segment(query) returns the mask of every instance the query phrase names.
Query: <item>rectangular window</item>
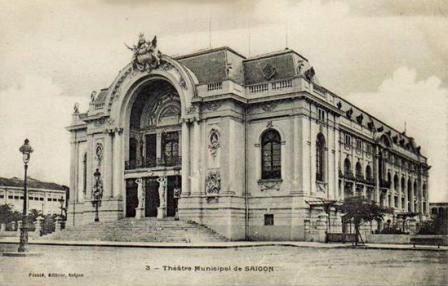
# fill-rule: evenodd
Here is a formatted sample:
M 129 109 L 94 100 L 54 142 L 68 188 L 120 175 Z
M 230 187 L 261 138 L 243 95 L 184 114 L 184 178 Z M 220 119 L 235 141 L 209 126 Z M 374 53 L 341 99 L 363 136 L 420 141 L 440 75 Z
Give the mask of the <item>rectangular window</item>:
M 349 134 L 345 134 L 345 140 L 344 142 L 346 146 L 350 146 L 351 144 L 351 138 Z
M 176 165 L 181 162 L 178 161 L 179 155 L 179 133 L 175 131 L 176 132 L 167 132 L 162 134 L 162 158 L 164 163 L 168 166 L 172 166 Z
M 362 150 L 362 141 L 360 139 L 356 139 L 356 149 L 358 150 Z
M 364 144 L 366 145 L 366 152 L 368 153 L 372 153 L 372 145 L 369 143 Z
M 274 225 L 274 215 L 272 214 L 265 214 L 264 217 L 264 225 Z
M 15 198 L 11 195 L 8 195 L 8 199 L 13 199 Z
M 319 120 L 319 121 L 324 122 L 325 122 L 326 117 L 326 113 L 325 110 L 318 108 Z
M 145 155 L 146 159 L 145 166 L 148 167 L 152 167 L 156 166 L 156 141 L 156 134 L 149 134 L 145 136 L 145 141 L 146 145 L 145 150 L 146 148 L 146 153 Z
M 4 195 L 2 194 L 0 194 L 0 198 L 4 198 Z

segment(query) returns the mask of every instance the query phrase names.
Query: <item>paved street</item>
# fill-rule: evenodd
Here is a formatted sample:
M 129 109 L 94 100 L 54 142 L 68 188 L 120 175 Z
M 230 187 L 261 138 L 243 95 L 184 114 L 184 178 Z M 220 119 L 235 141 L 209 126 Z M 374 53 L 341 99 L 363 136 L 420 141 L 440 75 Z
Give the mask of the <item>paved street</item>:
M 448 269 L 448 252 L 357 249 L 313 248 L 279 246 L 244 248 L 214 249 L 171 249 L 107 247 L 53 246 L 31 245 L 32 251 L 44 253 L 41 257 L 16 258 L 12 257 L 0 257 L 0 285 L 196 285 L 200 283 L 204 285 L 407 285 L 446 285 Z M 16 245 L 0 245 L 0 251 L 15 250 Z

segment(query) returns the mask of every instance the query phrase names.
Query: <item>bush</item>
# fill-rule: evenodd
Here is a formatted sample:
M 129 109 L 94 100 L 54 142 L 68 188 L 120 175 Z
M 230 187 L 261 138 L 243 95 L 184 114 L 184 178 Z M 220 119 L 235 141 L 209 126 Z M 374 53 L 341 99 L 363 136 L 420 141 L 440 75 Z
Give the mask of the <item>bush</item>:
M 437 229 L 437 224 L 433 221 L 426 221 L 424 222 L 423 222 L 417 234 L 428 235 L 433 235 L 438 234 Z

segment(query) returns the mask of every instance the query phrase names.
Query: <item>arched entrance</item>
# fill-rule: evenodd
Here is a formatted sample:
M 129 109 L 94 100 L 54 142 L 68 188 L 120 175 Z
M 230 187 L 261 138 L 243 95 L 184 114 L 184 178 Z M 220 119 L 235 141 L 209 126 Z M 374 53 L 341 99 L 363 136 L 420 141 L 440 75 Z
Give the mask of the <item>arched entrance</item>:
M 159 78 L 148 80 L 140 85 L 134 92 L 127 129 L 125 133 L 125 164 L 126 188 L 126 216 L 131 217 L 136 216 L 135 208 L 139 207 L 136 178 L 143 178 L 143 194 L 145 203 L 139 206 L 145 209 L 142 214 L 147 217 L 155 217 L 162 218 L 176 215 L 177 209 L 177 201 L 180 194 L 181 182 L 181 142 L 182 138 L 181 113 L 181 101 L 178 93 L 174 86 L 166 80 Z

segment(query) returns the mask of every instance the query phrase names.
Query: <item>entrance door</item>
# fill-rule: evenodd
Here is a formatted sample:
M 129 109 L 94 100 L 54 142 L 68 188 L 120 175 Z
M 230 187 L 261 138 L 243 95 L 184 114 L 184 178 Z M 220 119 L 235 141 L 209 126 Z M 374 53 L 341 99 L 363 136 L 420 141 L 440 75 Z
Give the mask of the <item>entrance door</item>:
M 134 179 L 130 179 L 126 180 L 126 217 L 135 217 L 136 213 L 135 209 L 138 205 L 137 188 L 138 187 Z
M 168 176 L 167 180 L 167 216 L 170 217 L 174 217 L 177 211 L 178 199 L 175 194 L 175 190 L 179 188 L 180 188 L 180 176 Z
M 157 182 L 155 177 L 150 177 L 152 178 L 147 178 L 145 181 L 145 216 L 148 217 L 156 217 L 157 215 L 157 208 L 159 205 L 160 200 L 159 199 L 158 189 L 159 187 L 159 183 Z

